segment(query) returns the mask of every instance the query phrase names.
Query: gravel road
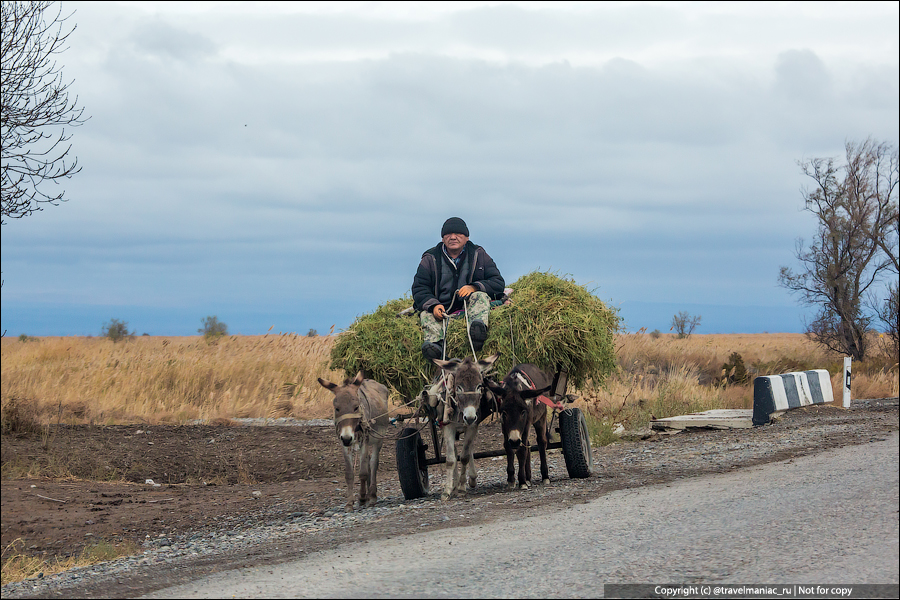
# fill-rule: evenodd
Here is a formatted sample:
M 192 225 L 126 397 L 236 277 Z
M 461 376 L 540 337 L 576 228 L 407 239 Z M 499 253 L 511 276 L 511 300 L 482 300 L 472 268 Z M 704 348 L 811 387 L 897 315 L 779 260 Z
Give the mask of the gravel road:
M 588 503 L 552 514 L 369 542 L 358 542 L 277 566 L 262 566 L 223 573 L 142 597 L 146 598 L 433 597 L 522 597 L 549 598 L 602 597 L 605 583 L 647 582 L 693 584 L 775 584 L 898 583 L 898 487 L 898 433 L 894 432 L 885 441 L 836 449 L 813 456 L 759 466 L 729 474 L 708 476 L 630 490 L 616 491 Z
M 551 453 L 551 483 L 524 491 L 505 490 L 505 461 L 479 460 L 479 488 L 466 497 L 443 502 L 433 497 L 405 502 L 396 480 L 381 480 L 379 504 L 347 515 L 339 510 L 344 499 L 335 494 L 335 507 L 324 512 L 305 512 L 286 500 L 217 520 L 215 526 L 148 541 L 142 554 L 2 587 L 2 598 L 80 598 L 171 597 L 187 595 L 190 589 L 178 587 L 202 580 L 207 591 L 215 582 L 231 581 L 229 589 L 209 593 L 213 596 L 460 596 L 596 596 L 602 583 L 704 580 L 758 582 L 764 574 L 776 581 L 797 583 L 825 577 L 838 582 L 857 582 L 897 583 L 897 514 L 898 398 L 855 401 L 850 410 L 825 405 L 792 410 L 772 424 L 750 429 L 688 431 L 671 436 L 642 436 L 594 450 L 595 475 L 587 479 L 568 479 L 560 453 Z M 311 569 L 302 586 L 264 592 L 233 581 L 276 583 L 302 569 Z M 381 582 L 358 588 L 328 588 L 336 582 L 359 583 L 367 573 Z M 524 572 L 532 573 L 535 581 L 526 587 L 513 587 Z M 432 489 L 440 489 L 441 471 L 435 467 Z M 371 556 L 390 559 L 376 569 Z M 542 534 L 534 532 L 541 523 L 551 523 Z M 453 564 L 451 576 L 439 564 Z M 459 573 L 474 572 L 468 581 Z

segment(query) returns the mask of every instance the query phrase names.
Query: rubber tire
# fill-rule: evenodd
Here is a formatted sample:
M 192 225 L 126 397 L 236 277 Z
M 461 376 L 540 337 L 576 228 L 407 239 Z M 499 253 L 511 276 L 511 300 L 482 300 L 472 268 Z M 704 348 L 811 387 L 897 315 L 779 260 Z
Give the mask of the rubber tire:
M 570 478 L 590 478 L 593 468 L 593 460 L 590 439 L 585 418 L 581 410 L 577 408 L 570 408 L 559 413 L 559 429 L 566 466 Z
M 406 500 L 410 500 L 426 496 L 429 492 L 428 477 L 424 443 L 418 430 L 414 428 L 404 428 L 396 442 L 396 460 L 399 479 L 402 491 Z

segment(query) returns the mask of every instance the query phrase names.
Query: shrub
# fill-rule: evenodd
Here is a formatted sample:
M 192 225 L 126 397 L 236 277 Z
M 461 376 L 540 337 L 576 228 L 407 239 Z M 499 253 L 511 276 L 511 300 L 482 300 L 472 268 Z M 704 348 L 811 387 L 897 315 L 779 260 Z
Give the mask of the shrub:
M 12 397 L 0 406 L 0 428 L 4 434 L 24 435 L 40 433 L 41 429 L 38 407 L 36 401 Z
M 750 376 L 746 369 L 742 356 L 737 352 L 733 352 L 729 357 L 728 361 L 724 363 L 721 368 L 723 373 L 721 383 L 729 385 L 735 384 L 740 385 L 744 385 L 749 384 Z
M 597 417 L 588 411 L 584 411 L 585 420 L 592 446 L 597 447 L 609 445 L 618 441 L 619 437 L 615 432 L 612 424 Z
M 650 337 L 655 340 L 660 338 L 662 333 L 658 330 L 660 329 L 655 329 L 650 333 Z
M 201 333 L 207 341 L 213 341 L 228 334 L 227 325 L 218 320 L 217 316 L 208 316 L 202 320 L 203 326 L 202 328 L 198 329 L 198 333 Z
M 101 335 L 108 338 L 114 342 L 134 337 L 135 333 L 128 330 L 128 323 L 117 319 L 112 319 L 109 323 L 105 324 L 101 330 Z
M 318 335 L 317 330 L 313 328 L 310 328 L 307 334 L 307 337 L 317 337 Z

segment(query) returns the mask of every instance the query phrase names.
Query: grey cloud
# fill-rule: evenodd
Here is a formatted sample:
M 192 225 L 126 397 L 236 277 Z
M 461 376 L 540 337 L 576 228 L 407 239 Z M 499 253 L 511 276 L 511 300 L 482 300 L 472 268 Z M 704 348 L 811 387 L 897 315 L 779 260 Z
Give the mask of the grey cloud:
M 795 145 L 798 133 L 832 137 L 790 113 L 791 121 L 781 121 L 778 97 L 744 84 L 730 84 L 707 77 L 676 76 L 620 58 L 598 68 L 554 64 L 541 67 L 405 54 L 388 59 L 340 65 L 306 65 L 283 69 L 255 69 L 216 64 L 205 67 L 201 77 L 210 81 L 211 93 L 195 95 L 181 93 L 186 77 L 148 64 L 149 79 L 159 83 L 155 100 L 165 104 L 164 121 L 155 118 L 148 101 L 137 94 L 121 98 L 121 113 L 136 106 L 149 109 L 129 134 L 150 156 L 129 158 L 133 171 L 151 175 L 162 196 L 192 195 L 192 221 L 201 222 L 206 206 L 230 206 L 229 210 L 282 207 L 307 215 L 309 210 L 339 213 L 364 205 L 407 207 L 423 200 L 446 205 L 464 198 L 483 203 L 490 198 L 490 212 L 499 217 L 518 206 L 555 204 L 561 211 L 577 207 L 704 206 L 720 197 L 732 198 L 733 178 L 755 171 L 752 151 L 765 152 L 742 125 L 763 117 L 765 127 Z M 590 218 L 560 212 L 560 228 L 570 221 L 575 230 L 595 228 Z M 219 102 L 216 90 L 230 88 L 236 97 Z M 603 228 L 622 224 L 615 219 L 598 219 Z M 788 172 L 794 169 L 791 153 L 783 158 Z M 743 194 L 755 187 L 743 183 Z M 249 225 L 261 219 L 241 219 Z
M 433 52 L 437 54 L 455 53 L 467 47 L 480 52 L 489 51 L 536 56 L 588 49 L 593 53 L 597 48 L 627 52 L 644 48 L 677 32 L 685 22 L 678 12 L 665 7 L 631 6 L 582 10 L 572 13 L 547 9 L 526 9 L 511 5 L 466 8 L 432 19 L 389 19 L 349 12 L 338 14 L 295 13 L 276 16 L 248 14 L 238 22 L 227 16 L 211 16 L 205 26 L 249 55 L 282 51 L 292 55 L 331 55 L 338 53 Z
M 776 78 L 775 85 L 775 91 L 790 101 L 795 102 L 807 103 L 811 102 L 820 103 L 829 99 L 832 93 L 832 78 L 824 63 L 812 50 L 789 50 L 779 54 L 775 69 Z
M 460 38 L 482 47 L 529 54 L 557 53 L 589 48 L 593 51 L 604 50 L 625 53 L 645 48 L 655 40 L 667 38 L 666 32 L 680 31 L 686 24 L 681 13 L 665 6 L 636 5 L 587 8 L 582 5 L 581 10 L 569 11 L 524 8 L 512 5 L 499 5 L 474 8 L 457 12 L 447 19 L 452 29 Z
M 140 21 L 136 24 L 132 33 L 129 37 L 132 47 L 138 54 L 150 59 L 157 58 L 188 62 L 194 62 L 214 56 L 216 52 L 216 47 L 214 43 L 203 35 L 174 26 L 165 20 L 157 18 Z
M 778 64 L 779 83 L 772 96 L 750 83 L 645 68 L 633 61 L 617 59 L 597 68 L 553 64 L 540 67 L 405 54 L 378 61 L 258 69 L 213 63 L 192 74 L 145 63 L 137 77 L 145 81 L 126 91 L 112 108 L 123 113 L 115 124 L 135 139 L 148 140 L 178 155 L 209 146 L 214 154 L 289 160 L 307 157 L 353 160 L 404 158 L 453 164 L 488 160 L 521 164 L 564 158 L 578 162 L 592 156 L 615 161 L 617 147 L 630 144 L 672 144 L 716 147 L 740 141 L 748 132 L 741 124 L 756 121 L 789 136 L 798 128 L 796 122 L 783 122 L 779 116 L 790 114 L 777 104 L 785 87 L 799 81 L 792 73 L 818 61 L 786 59 Z M 809 98 L 804 114 L 815 113 L 824 101 L 805 84 L 799 88 Z M 199 91 L 187 92 L 189 79 L 205 82 Z M 137 107 L 143 118 L 127 120 L 124 113 Z

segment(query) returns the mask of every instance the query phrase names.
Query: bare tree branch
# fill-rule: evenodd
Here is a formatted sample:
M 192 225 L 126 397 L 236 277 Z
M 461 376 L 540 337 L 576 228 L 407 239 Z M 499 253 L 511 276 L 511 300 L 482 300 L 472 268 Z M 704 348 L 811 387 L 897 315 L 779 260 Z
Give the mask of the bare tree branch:
M 61 6 L 53 6 L 55 2 L 34 2 L 2 1 L 2 68 L 0 72 L 2 116 L 0 123 L 2 146 L 2 180 L 0 186 L 2 197 L 2 224 L 9 218 L 22 218 L 42 209 L 42 204 L 56 205 L 64 199 L 64 191 L 48 192 L 45 183 L 58 184 L 81 170 L 76 158 L 70 156 L 71 128 L 84 124 L 83 108 L 78 108 L 78 97 L 70 100 L 68 90 L 72 82 L 63 79 L 62 67 L 57 64 L 56 57 L 67 49 L 66 42 L 76 26 L 66 29 L 70 15 L 63 17 Z

